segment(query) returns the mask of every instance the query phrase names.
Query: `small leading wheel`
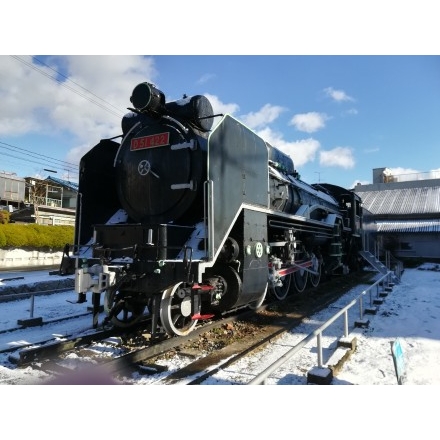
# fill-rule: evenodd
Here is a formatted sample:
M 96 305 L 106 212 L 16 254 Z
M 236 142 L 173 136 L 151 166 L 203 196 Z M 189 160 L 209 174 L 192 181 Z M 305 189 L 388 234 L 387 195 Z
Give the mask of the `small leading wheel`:
M 257 310 L 263 303 L 265 299 L 267 292 L 268 288 L 268 284 L 267 283 L 264 292 L 260 298 L 260 299 L 254 301 L 250 303 L 248 307 L 253 310 Z
M 162 298 L 160 313 L 161 322 L 167 334 L 171 336 L 175 335 L 180 336 L 184 336 L 190 333 L 195 327 L 198 321 L 191 318 L 191 297 L 180 287 L 182 283 L 179 283 L 164 291 Z
M 216 293 L 215 298 L 215 303 L 211 304 L 212 311 L 219 312 L 227 311 L 235 307 L 240 297 L 242 290 L 242 281 L 237 271 L 231 266 L 224 264 L 217 264 L 205 271 L 205 282 L 214 287 Z
M 317 273 L 315 274 L 310 274 L 309 280 L 311 285 L 311 286 L 316 287 L 318 286 L 321 278 L 321 266 L 320 261 L 317 257 L 313 255 L 312 260 L 312 265 L 311 270 L 312 270 Z
M 290 290 L 291 284 L 292 276 L 293 275 L 289 274 L 285 276 L 280 278 L 282 285 L 271 288 L 271 293 L 279 300 L 284 300 L 287 296 Z
M 299 270 L 293 273 L 293 277 L 295 288 L 298 293 L 300 293 L 304 291 L 307 284 L 308 277 L 308 273 L 307 271 L 303 269 L 299 269 Z
M 106 290 L 104 298 L 104 310 L 110 319 L 110 320 L 116 327 L 123 328 L 128 328 L 141 320 L 144 315 L 145 305 L 138 302 L 133 298 L 132 294 L 125 294 L 117 289 L 115 288 L 110 288 Z

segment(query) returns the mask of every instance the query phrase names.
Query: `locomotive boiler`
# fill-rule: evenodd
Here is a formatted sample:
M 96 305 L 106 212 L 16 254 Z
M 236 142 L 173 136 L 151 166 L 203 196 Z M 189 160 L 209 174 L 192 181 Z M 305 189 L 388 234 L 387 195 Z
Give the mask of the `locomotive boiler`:
M 269 294 L 281 300 L 291 293 L 303 291 L 307 285 L 317 286 L 322 276 L 329 276 L 337 272 L 345 273 L 356 266 L 362 223 L 361 201 L 355 193 L 334 185 L 309 185 L 301 180 L 290 157 L 268 143 L 231 115 L 215 115 L 206 96 L 198 95 L 167 103 L 164 94 L 151 83 L 141 83 L 134 88 L 130 99 L 132 106 L 122 120 L 122 135 L 102 140 L 81 159 L 74 249 L 71 255 L 67 249 L 60 269 L 65 273 L 74 270 L 78 302 L 84 302 L 87 291 L 93 294 L 95 304 L 102 296 L 108 322 L 119 327 L 127 328 L 147 317 L 151 320 L 152 339 L 160 335 L 187 335 L 199 322 L 244 307 L 258 308 Z

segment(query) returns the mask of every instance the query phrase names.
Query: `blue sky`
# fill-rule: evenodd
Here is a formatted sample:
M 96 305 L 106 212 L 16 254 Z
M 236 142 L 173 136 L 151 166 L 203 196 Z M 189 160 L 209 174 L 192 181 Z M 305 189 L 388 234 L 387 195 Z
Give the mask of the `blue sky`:
M 164 92 L 168 100 L 177 100 L 184 94 L 203 94 L 209 97 L 216 112 L 230 113 L 272 144 L 290 155 L 303 180 L 310 183 L 320 181 L 350 187 L 356 182 L 372 182 L 372 168 L 389 167 L 399 173 L 425 172 L 440 169 L 440 56 L 272 56 L 236 55 L 190 56 L 14 56 L 2 55 L 0 59 L 0 95 L 2 99 L 0 126 L 0 152 L 2 159 L 0 170 L 15 172 L 20 176 L 47 175 L 46 169 L 57 170 L 59 176 L 75 179 L 79 158 L 102 138 L 120 135 L 120 119 L 130 105 L 129 98 L 134 87 L 141 81 L 152 81 Z
M 81 32 L 62 21 L 53 19 L 45 23 L 31 19 L 39 6 L 29 3 L 26 16 L 20 13 L 21 6 L 10 6 L 32 37 L 0 56 L 0 171 L 14 172 L 21 176 L 47 176 L 45 169 L 57 171 L 57 176 L 76 180 L 80 157 L 103 138 L 120 135 L 120 120 L 130 105 L 129 96 L 139 82 L 151 81 L 164 92 L 167 100 L 177 100 L 183 95 L 203 94 L 209 97 L 216 112 L 232 114 L 267 141 L 290 155 L 303 180 L 309 183 L 326 182 L 351 188 L 356 182 L 371 183 L 373 168 L 388 167 L 396 174 L 436 171 L 440 169 L 440 58 L 435 51 L 435 17 L 421 0 L 416 10 L 410 2 L 401 3 L 398 16 L 393 7 L 375 1 L 356 3 L 357 7 L 368 5 L 362 9 L 353 9 L 353 3 L 340 0 L 332 2 L 319 1 L 296 7 L 293 15 L 287 13 L 279 0 L 272 0 L 270 8 L 256 8 L 248 21 L 249 11 L 228 0 L 210 11 L 195 0 L 177 3 L 178 13 L 171 16 L 165 8 L 144 11 L 148 30 L 133 22 L 127 27 L 135 9 L 142 18 L 141 2 L 134 0 L 131 8 L 106 9 L 106 20 L 101 20 L 101 8 L 83 15 L 81 7 L 70 11 L 71 23 L 80 23 Z M 14 34 L 15 24 L 10 19 L 1 31 L 5 40 Z M 133 54 L 149 53 L 153 55 L 111 55 L 128 53 Z

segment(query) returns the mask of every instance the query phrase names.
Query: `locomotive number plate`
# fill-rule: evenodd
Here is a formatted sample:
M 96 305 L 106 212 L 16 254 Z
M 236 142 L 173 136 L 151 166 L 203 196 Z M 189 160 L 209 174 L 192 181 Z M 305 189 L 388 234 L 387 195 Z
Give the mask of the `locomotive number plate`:
M 169 145 L 169 141 L 170 133 L 168 132 L 161 133 L 138 138 L 134 138 L 131 140 L 130 149 L 132 151 L 144 149 L 157 147 Z

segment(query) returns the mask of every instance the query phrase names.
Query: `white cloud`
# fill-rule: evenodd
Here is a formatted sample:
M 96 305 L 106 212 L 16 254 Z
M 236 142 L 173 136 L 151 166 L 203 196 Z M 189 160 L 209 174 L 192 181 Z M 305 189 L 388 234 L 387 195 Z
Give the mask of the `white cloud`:
M 210 94 L 204 94 L 210 101 L 215 114 L 229 114 L 237 118 L 265 141 L 274 147 L 280 150 L 291 157 L 294 163 L 295 167 L 300 167 L 308 162 L 315 160 L 317 152 L 320 147 L 320 142 L 312 138 L 296 141 L 286 141 L 283 134 L 275 131 L 268 125 L 276 120 L 281 113 L 287 110 L 286 108 L 269 104 L 264 105 L 259 111 L 246 114 L 239 117 L 234 115 L 239 111 L 239 106 L 234 103 L 226 104 L 220 101 L 218 97 Z M 220 121 L 219 117 L 216 123 Z
M 245 115 L 240 116 L 240 120 L 247 126 L 252 129 L 262 128 L 266 126 L 276 120 L 280 114 L 286 110 L 286 109 L 282 107 L 269 104 L 265 104 L 260 110 L 256 112 L 252 112 Z
M 358 184 L 361 185 L 367 185 L 372 183 L 369 181 L 364 180 L 360 180 L 356 179 L 348 188 L 355 188 Z
M 359 113 L 357 109 L 353 108 L 352 108 L 348 110 L 343 113 L 343 115 L 357 115 Z
M 381 150 L 380 149 L 379 147 L 372 147 L 370 148 L 364 149 L 364 153 L 368 154 L 375 153 Z
M 45 65 L 38 63 L 29 56 L 10 57 L 5 55 L 0 57 L 0 136 L 51 135 L 63 134 L 70 138 L 72 147 L 64 155 L 64 160 L 79 165 L 80 158 L 101 139 L 119 135 L 122 116 L 128 112 L 127 107 L 131 107 L 130 98 L 131 92 L 136 85 L 146 81 L 154 83 L 160 89 L 160 78 L 152 58 L 140 56 L 111 56 L 71 55 L 58 57 L 43 58 Z M 292 157 L 296 166 L 300 167 L 306 163 L 315 160 L 321 144 L 312 138 L 295 141 L 287 141 L 281 133 L 277 133 L 268 127 L 287 109 L 278 105 L 266 104 L 257 111 L 240 116 L 240 120 L 253 130 L 259 130 L 259 134 L 263 139 Z M 324 127 L 328 117 L 324 114 L 310 112 L 302 116 L 298 115 L 295 121 L 302 130 L 310 133 Z M 240 107 L 235 103 L 224 103 L 216 95 L 204 94 L 211 102 L 215 114 L 238 114 Z M 214 75 L 208 74 L 200 77 L 199 82 L 209 81 Z M 57 145 L 49 145 L 47 151 L 50 156 L 49 150 Z M 33 145 L 19 145 L 25 148 Z
M 204 95 L 210 102 L 213 108 L 214 115 L 215 114 L 228 114 L 233 115 L 239 111 L 239 107 L 238 104 L 232 103 L 226 104 L 221 101 L 217 96 L 205 93 Z
M 212 79 L 216 77 L 216 75 L 214 74 L 210 74 L 208 73 L 203 75 L 198 79 L 197 84 L 202 84 L 206 83 Z
M 94 146 L 94 144 L 84 143 L 86 144 L 79 145 L 73 148 L 67 153 L 66 157 L 66 161 L 70 162 L 71 163 L 76 163 L 80 164 L 78 158 L 80 158 L 90 150 L 90 148 Z M 98 140 L 97 139 L 96 144 L 100 141 Z
M 353 152 L 351 148 L 347 147 L 336 147 L 335 149 L 320 152 L 320 164 L 323 166 L 333 166 L 340 167 L 346 169 L 353 168 L 355 164 L 355 160 L 353 156 Z
M 324 93 L 328 96 L 335 101 L 339 102 L 350 101 L 354 101 L 354 100 L 351 96 L 347 95 L 345 91 L 341 90 L 337 90 L 331 87 L 329 87 L 324 89 Z
M 154 82 L 157 76 L 154 61 L 150 58 L 139 56 L 89 56 L 74 56 L 52 57 L 44 61 L 47 65 L 34 62 L 30 56 L 20 56 L 16 58 L 0 55 L 0 98 L 2 102 L 0 109 L 0 135 L 16 136 L 28 134 L 51 133 L 63 132 L 68 133 L 77 145 L 90 144 L 90 139 L 98 141 L 102 138 L 114 136 L 120 133 L 120 124 L 122 116 L 129 111 L 131 91 L 136 84 L 147 81 Z M 70 162 L 78 163 L 81 156 L 77 156 L 75 152 L 82 150 L 80 146 L 65 154 Z M 54 79 L 61 70 L 64 76 L 58 74 L 58 81 Z
M 295 168 L 297 169 L 307 163 L 314 160 L 320 147 L 320 142 L 312 138 L 296 141 L 286 141 L 280 133 L 275 132 L 268 127 L 257 132 L 258 135 L 274 147 L 280 150 L 291 157 L 294 163 Z
M 259 111 L 246 114 L 239 117 L 234 115 L 239 111 L 239 106 L 234 103 L 224 104 L 216 95 L 204 94 L 210 101 L 215 114 L 229 114 L 237 118 L 265 141 L 274 147 L 280 150 L 291 157 L 294 163 L 295 167 L 300 167 L 309 162 L 315 160 L 317 152 L 320 147 L 320 142 L 312 138 L 296 141 L 286 141 L 283 134 L 275 131 L 268 125 L 276 120 L 281 113 L 287 110 L 286 108 L 269 104 L 264 105 Z M 219 117 L 216 122 L 221 121 Z
M 20 115 L 11 115 L 11 117 L 4 116 L 5 112 L 1 110 L 1 105 L 0 108 L 0 135 L 11 136 L 16 136 L 27 133 L 32 131 L 39 132 L 39 125 L 36 120 L 32 120 L 28 118 L 20 117 Z
M 325 122 L 330 118 L 324 113 L 312 112 L 307 113 L 299 114 L 294 115 L 289 124 L 294 126 L 297 130 L 309 133 L 312 133 L 325 127 Z

